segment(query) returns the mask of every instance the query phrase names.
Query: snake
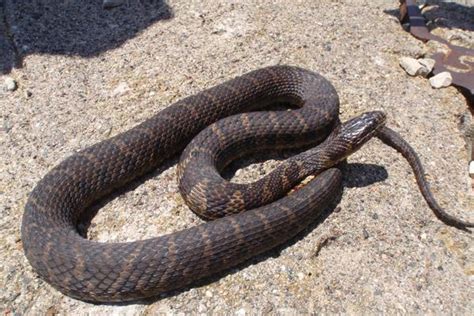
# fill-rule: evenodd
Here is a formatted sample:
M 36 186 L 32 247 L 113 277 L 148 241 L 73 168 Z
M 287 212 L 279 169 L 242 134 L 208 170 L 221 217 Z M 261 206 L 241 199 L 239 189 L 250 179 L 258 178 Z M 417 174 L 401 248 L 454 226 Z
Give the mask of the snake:
M 131 129 L 75 153 L 49 171 L 37 184 L 29 195 L 24 211 L 21 228 L 21 238 L 26 257 L 36 273 L 54 288 L 71 297 L 90 302 L 123 302 L 152 297 L 188 286 L 200 279 L 234 267 L 295 237 L 334 203 L 342 191 L 342 173 L 339 167 L 349 155 L 375 136 L 401 153 L 411 165 L 421 192 L 437 217 L 447 224 L 463 229 L 474 226 L 446 213 L 436 202 L 431 193 L 420 161 L 413 148 L 394 131 L 385 126 L 385 114 L 380 111 L 367 112 L 342 124 L 339 118 L 339 98 L 334 86 L 320 74 L 294 66 L 276 65 L 255 70 L 178 101 Z M 179 187 L 185 201 L 193 211 L 209 221 L 186 229 L 157 237 L 129 242 L 100 242 L 87 239 L 79 233 L 78 224 L 88 209 L 130 182 L 149 173 L 181 153 L 177 169 Z M 248 184 L 237 184 L 223 178 L 220 173 L 231 162 L 250 153 L 271 149 L 288 149 L 303 148 L 302 152 L 287 159 L 265 177 Z M 301 188 L 287 192 L 309 175 L 317 176 Z M 275 110 L 274 104 L 286 104 L 289 109 Z

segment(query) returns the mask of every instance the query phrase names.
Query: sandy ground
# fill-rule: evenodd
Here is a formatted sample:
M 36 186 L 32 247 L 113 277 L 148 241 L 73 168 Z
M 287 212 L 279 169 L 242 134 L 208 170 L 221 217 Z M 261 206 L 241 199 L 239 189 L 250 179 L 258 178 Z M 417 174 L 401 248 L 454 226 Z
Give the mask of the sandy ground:
M 401 156 L 377 140 L 372 141 L 349 159 L 344 192 L 338 210 L 288 244 L 217 277 L 155 299 L 126 305 L 92 305 L 64 296 L 37 277 L 24 256 L 19 232 L 23 210 L 28 194 L 46 172 L 72 153 L 129 128 L 179 99 L 238 75 L 266 65 L 292 64 L 320 72 L 332 82 L 339 92 L 343 120 L 367 110 L 382 109 L 388 114 L 388 125 L 402 134 L 418 151 L 438 199 L 451 213 L 473 221 L 474 202 L 467 173 L 467 154 L 459 123 L 467 108 L 466 100 L 454 87 L 434 91 L 426 79 L 409 77 L 398 65 L 401 56 L 419 57 L 426 53 L 427 47 L 402 30 L 396 18 L 397 1 L 187 1 L 181 0 L 136 2 L 110 11 L 102 11 L 99 1 L 4 1 L 9 38 L 3 39 L 5 52 L 11 39 L 23 58 L 20 69 L 11 64 L 15 56 L 4 57 L 4 67 L 19 85 L 15 92 L 0 92 L 0 310 L 5 314 L 114 314 L 121 315 L 170 313 L 266 314 L 323 313 L 376 314 L 380 313 L 441 314 L 472 314 L 474 310 L 473 276 L 474 272 L 472 235 L 446 226 L 436 219 L 418 191 L 412 172 Z M 173 165 L 132 190 L 114 199 L 103 208 L 93 221 L 89 234 L 92 239 L 103 241 L 137 240 L 190 227 L 202 221 L 187 209 L 177 189 Z M 257 179 L 279 162 L 271 161 L 263 164 L 252 164 L 237 173 L 235 179 L 245 181 Z M 469 24 L 464 40 L 471 41 L 473 25 Z M 472 9 L 459 7 L 472 19 Z

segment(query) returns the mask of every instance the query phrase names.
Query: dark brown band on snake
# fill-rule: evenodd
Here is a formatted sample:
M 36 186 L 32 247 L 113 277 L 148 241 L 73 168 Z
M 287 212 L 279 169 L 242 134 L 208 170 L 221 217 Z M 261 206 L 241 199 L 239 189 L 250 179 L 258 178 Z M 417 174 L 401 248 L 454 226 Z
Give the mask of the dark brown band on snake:
M 332 85 L 320 75 L 294 67 L 278 66 L 257 70 L 175 103 L 152 118 L 132 129 L 88 148 L 70 157 L 49 172 L 37 185 L 28 200 L 22 222 L 22 239 L 26 256 L 37 273 L 49 283 L 67 295 L 84 300 L 113 302 L 133 300 L 151 296 L 185 286 L 198 279 L 232 267 L 293 237 L 318 216 L 322 210 L 336 198 L 341 188 L 341 174 L 336 168 L 323 171 L 363 144 L 352 139 L 352 132 L 343 135 L 350 135 L 349 139 L 336 138 L 334 145 L 326 145 L 350 124 L 339 125 L 338 116 L 338 97 Z M 261 188 L 267 194 L 284 186 L 312 168 L 322 173 L 303 188 L 273 203 L 258 207 L 252 204 L 256 194 L 245 191 L 225 199 L 231 206 L 223 213 L 229 213 L 243 205 L 254 209 L 243 213 L 229 216 L 191 228 L 156 238 L 126 243 L 104 243 L 87 240 L 78 235 L 76 224 L 82 213 L 94 203 L 116 189 L 160 165 L 165 160 L 182 151 L 195 135 L 219 119 L 235 114 L 264 108 L 274 101 L 287 102 L 300 107 L 293 111 L 261 112 L 243 115 L 233 123 L 258 138 L 247 137 L 234 133 L 232 126 L 227 125 L 213 131 L 225 147 L 226 137 L 235 139 L 215 161 L 208 160 L 200 169 L 190 168 L 192 164 L 184 153 L 180 163 L 179 176 L 187 179 L 182 186 L 189 192 L 198 184 L 207 190 L 206 197 L 223 193 L 197 180 L 202 174 L 219 168 L 254 147 L 292 147 L 318 143 L 331 134 L 319 148 L 321 160 L 289 160 L 291 164 L 276 182 L 263 180 Z M 186 152 L 206 152 L 213 144 L 191 143 Z M 375 113 L 362 118 L 385 120 L 381 113 Z M 366 142 L 373 133 L 369 132 L 362 142 Z M 385 130 L 376 123 L 377 131 Z M 334 150 L 344 144 L 342 151 Z

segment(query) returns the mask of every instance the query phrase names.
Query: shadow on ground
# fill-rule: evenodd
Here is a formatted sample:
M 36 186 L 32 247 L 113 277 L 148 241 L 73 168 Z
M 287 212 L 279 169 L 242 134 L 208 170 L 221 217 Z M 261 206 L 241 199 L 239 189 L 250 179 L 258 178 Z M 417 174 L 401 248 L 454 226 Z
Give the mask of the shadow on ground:
M 173 12 L 164 0 L 129 0 L 122 6 L 106 11 L 102 6 L 102 0 L 0 0 L 0 68 L 2 73 L 8 73 L 15 67 L 21 67 L 23 58 L 30 54 L 38 54 L 65 55 L 87 57 L 96 56 L 105 51 L 118 47 L 155 22 L 172 18 Z

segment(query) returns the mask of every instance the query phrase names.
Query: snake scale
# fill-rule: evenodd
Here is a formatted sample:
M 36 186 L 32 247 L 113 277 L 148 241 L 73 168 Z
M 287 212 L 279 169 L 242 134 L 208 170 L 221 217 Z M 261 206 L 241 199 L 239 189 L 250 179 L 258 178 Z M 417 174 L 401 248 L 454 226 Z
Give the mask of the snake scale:
M 89 147 L 71 156 L 47 173 L 30 194 L 24 212 L 21 233 L 26 256 L 35 271 L 51 285 L 71 297 L 94 302 L 118 302 L 140 299 L 186 286 L 196 280 L 237 265 L 290 239 L 306 227 L 338 196 L 342 189 L 341 171 L 333 167 L 374 136 L 401 152 L 411 164 L 421 191 L 438 218 L 448 224 L 461 228 L 473 226 L 445 213 L 432 197 L 419 160 L 414 151 L 399 135 L 384 126 L 385 116 L 382 112 L 369 112 L 342 125 L 338 119 L 339 101 L 334 87 L 319 74 L 292 66 L 274 66 L 256 70 L 179 101 L 128 131 Z M 105 243 L 88 240 L 78 234 L 77 223 L 86 210 L 116 189 L 151 171 L 171 157 L 183 152 L 178 168 L 179 186 L 184 198 L 192 210 L 204 217 L 213 220 L 191 228 L 155 238 L 133 242 Z M 229 162 L 258 149 L 305 147 L 314 147 L 288 159 L 266 177 L 246 186 L 225 181 L 219 173 Z M 288 111 L 265 111 L 269 105 L 283 102 L 296 108 Z M 319 175 L 302 188 L 285 195 L 294 186 L 311 173 Z

